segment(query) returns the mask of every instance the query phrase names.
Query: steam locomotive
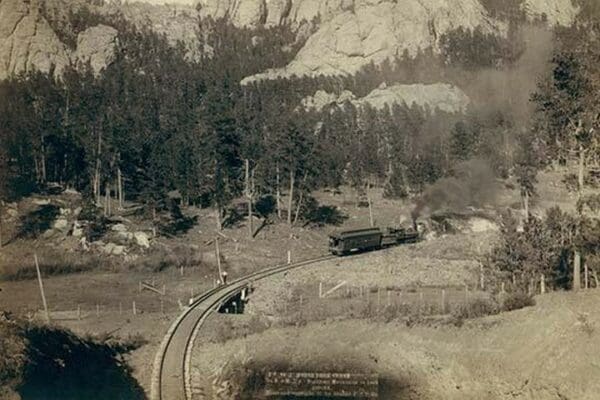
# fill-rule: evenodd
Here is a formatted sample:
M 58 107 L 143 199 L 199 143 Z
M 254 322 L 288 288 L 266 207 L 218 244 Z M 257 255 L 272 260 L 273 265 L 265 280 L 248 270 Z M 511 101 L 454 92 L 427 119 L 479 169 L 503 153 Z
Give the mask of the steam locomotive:
M 413 228 L 379 228 L 375 227 L 371 228 L 343 231 L 329 236 L 329 250 L 332 254 L 342 256 L 354 252 L 369 251 L 404 243 L 415 243 L 419 238 L 419 234 L 417 230 Z

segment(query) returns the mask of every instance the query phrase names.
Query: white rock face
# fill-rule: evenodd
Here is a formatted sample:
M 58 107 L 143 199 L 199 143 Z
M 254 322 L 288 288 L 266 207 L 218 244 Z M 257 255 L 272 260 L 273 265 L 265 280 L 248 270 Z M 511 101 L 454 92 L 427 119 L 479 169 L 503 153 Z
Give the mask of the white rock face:
M 436 48 L 440 37 L 446 32 L 462 27 L 468 29 L 480 28 L 485 32 L 501 35 L 507 30 L 505 24 L 490 18 L 478 0 L 410 0 L 399 2 L 388 0 L 356 0 L 350 10 L 341 5 L 341 11 L 330 20 L 321 24 L 316 33 L 311 36 L 292 62 L 285 68 L 272 70 L 244 79 L 243 84 L 256 80 L 290 76 L 341 75 L 352 75 L 369 63 L 381 64 L 384 60 L 402 55 L 406 51 L 413 56 L 421 49 Z
M 273 79 L 278 77 L 352 74 L 370 62 L 378 64 L 386 59 L 400 55 L 406 50 L 413 55 L 420 49 L 435 47 L 443 34 L 459 27 L 470 29 L 481 28 L 484 32 L 502 34 L 507 30 L 506 24 L 490 17 L 479 0 L 261 0 L 199 0 L 201 17 L 228 18 L 237 26 L 257 26 L 263 24 L 269 26 L 284 23 L 299 27 L 303 21 L 320 20 L 317 32 L 312 35 L 294 60 L 285 68 L 271 70 L 245 79 L 242 83 L 263 79 Z M 551 25 L 570 25 L 578 11 L 571 0 L 525 0 L 524 10 L 533 18 L 540 18 L 543 14 Z
M 170 43 L 174 45 L 178 42 L 182 42 L 188 51 L 188 56 L 194 59 L 198 54 L 198 42 L 196 34 L 200 20 L 199 15 L 195 8 L 189 4 L 189 1 L 174 2 L 170 1 L 154 1 L 149 4 L 145 1 L 143 2 L 131 2 L 118 6 L 109 6 L 106 10 L 107 13 L 121 13 L 130 21 L 139 26 L 144 26 L 149 22 L 154 30 L 158 33 L 166 36 Z
M 529 17 L 538 18 L 545 16 L 549 24 L 567 26 L 572 24 L 577 14 L 578 10 L 571 0 L 525 0 L 523 7 Z
M 405 103 L 410 107 L 413 103 L 423 107 L 429 107 L 432 111 L 436 109 L 450 113 L 465 112 L 469 104 L 469 99 L 467 95 L 457 87 L 449 84 L 440 83 L 425 85 L 426 84 L 396 85 L 384 88 L 379 88 L 374 90 L 368 95 L 357 102 L 363 104 L 369 104 L 377 109 L 382 109 L 387 104 L 388 106 Z
M 115 49 L 118 31 L 111 27 L 103 25 L 99 25 L 87 29 L 79 34 L 77 40 L 77 48 L 74 54 L 74 59 L 81 63 L 90 63 L 93 71 L 97 74 L 113 62 L 115 57 Z
M 139 231 L 134 233 L 134 238 L 136 242 L 137 245 L 144 248 L 149 248 L 150 244 L 148 236 L 146 233 Z
M 349 101 L 354 102 L 356 98 L 354 94 L 348 90 L 344 90 L 340 96 L 332 93 L 329 93 L 323 90 L 318 90 L 314 95 L 304 98 L 301 103 L 304 108 L 308 109 L 313 108 L 319 110 L 319 111 L 326 107 L 331 105 L 335 105 L 342 106 L 345 101 Z
M 53 64 L 58 72 L 62 71 L 70 61 L 66 49 L 48 23 L 30 3 L 23 0 L 0 0 L 0 79 L 26 71 L 36 69 L 47 73 Z
M 303 99 L 302 104 L 307 108 L 313 107 L 320 110 L 329 105 L 335 104 L 341 106 L 348 100 L 358 108 L 368 105 L 378 110 L 383 108 L 387 105 L 390 107 L 395 104 L 405 104 L 410 106 L 414 103 L 422 107 L 427 107 L 434 112 L 437 109 L 450 113 L 454 113 L 465 112 L 470 102 L 468 96 L 461 90 L 457 87 L 449 84 L 441 83 L 427 85 L 423 84 L 401 85 L 395 85 L 376 89 L 363 98 L 356 99 L 352 93 L 348 91 L 344 91 L 340 97 L 321 90 L 316 92 L 314 96 Z
M 355 12 L 366 5 L 375 6 L 385 3 L 396 4 L 399 9 L 406 9 L 409 14 L 416 4 L 422 3 L 423 7 L 432 10 L 439 8 L 444 14 L 448 4 L 458 12 L 468 11 L 469 5 L 461 0 L 449 1 L 439 0 L 433 1 L 399 0 L 196 0 L 139 0 L 131 3 L 170 4 L 199 4 L 201 17 L 228 18 L 237 26 L 255 26 L 262 24 L 269 26 L 285 23 L 296 25 L 319 18 L 321 23 L 326 22 L 346 11 Z M 550 24 L 570 25 L 578 10 L 571 0 L 525 0 L 524 7 L 529 16 L 537 18 L 545 15 Z

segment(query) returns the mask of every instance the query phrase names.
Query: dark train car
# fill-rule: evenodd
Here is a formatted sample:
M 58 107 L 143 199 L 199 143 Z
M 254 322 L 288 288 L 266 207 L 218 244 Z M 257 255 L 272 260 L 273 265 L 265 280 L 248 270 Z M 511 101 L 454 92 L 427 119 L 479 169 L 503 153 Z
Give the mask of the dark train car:
M 382 231 L 378 228 L 368 228 L 356 230 L 345 231 L 329 236 L 329 248 L 331 253 L 337 255 L 342 255 L 350 253 L 352 251 L 360 251 L 376 249 L 381 247 Z
M 383 229 L 377 228 L 368 228 L 355 230 L 345 231 L 335 234 L 329 236 L 329 249 L 332 254 L 337 255 L 344 255 L 354 251 L 366 251 L 378 249 L 402 243 L 413 243 L 417 241 L 419 236 L 418 232 L 412 229 L 398 228 L 387 228 Z

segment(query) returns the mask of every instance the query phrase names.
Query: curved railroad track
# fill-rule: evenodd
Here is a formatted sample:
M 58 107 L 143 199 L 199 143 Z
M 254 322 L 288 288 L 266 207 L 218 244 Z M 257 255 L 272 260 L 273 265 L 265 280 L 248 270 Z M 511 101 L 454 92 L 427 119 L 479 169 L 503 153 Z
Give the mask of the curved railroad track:
M 258 271 L 235 280 L 228 284 L 210 290 L 194 299 L 190 306 L 173 322 L 164 338 L 156 355 L 153 366 L 151 386 L 151 400 L 191 400 L 192 396 L 190 371 L 191 355 L 195 338 L 202 324 L 211 312 L 224 302 L 234 296 L 249 283 L 293 269 L 331 259 L 336 257 L 330 255 L 295 263 L 279 265 Z

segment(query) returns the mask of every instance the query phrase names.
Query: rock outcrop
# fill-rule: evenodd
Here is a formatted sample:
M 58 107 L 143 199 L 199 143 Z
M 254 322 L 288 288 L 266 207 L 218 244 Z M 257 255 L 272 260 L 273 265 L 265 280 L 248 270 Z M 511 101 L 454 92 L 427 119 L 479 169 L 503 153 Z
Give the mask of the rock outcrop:
M 0 0 L 0 79 L 6 78 L 7 76 L 36 69 L 47 73 L 54 65 L 57 71 L 61 71 L 70 61 L 69 55 L 65 47 L 48 23 L 42 16 L 36 6 L 22 0 Z
M 160 34 L 164 34 L 170 43 L 174 45 L 179 42 L 183 43 L 188 51 L 188 56 L 193 57 L 198 56 L 198 42 L 196 33 L 199 25 L 200 19 L 199 14 L 194 7 L 189 4 L 194 1 L 184 0 L 167 0 L 169 1 L 158 0 L 150 3 L 146 0 L 143 2 L 131 2 L 123 4 L 119 6 L 113 5 L 108 6 L 103 11 L 109 14 L 116 13 L 124 14 L 125 18 L 138 26 L 145 26 L 150 25 L 154 31 Z
M 79 34 L 77 40 L 77 48 L 72 57 L 78 62 L 83 63 L 89 63 L 92 69 L 95 73 L 99 73 L 103 69 L 107 67 L 115 59 L 115 49 L 118 32 L 115 28 L 103 25 L 99 25 L 87 29 Z
M 298 27 L 304 22 L 318 20 L 317 31 L 312 35 L 293 61 L 284 68 L 271 70 L 245 79 L 244 84 L 257 80 L 296 76 L 352 74 L 371 62 L 378 64 L 384 60 L 400 55 L 405 51 L 414 54 L 420 49 L 435 48 L 443 34 L 460 27 L 468 29 L 479 28 L 486 32 L 500 35 L 506 33 L 506 24 L 491 17 L 479 0 L 405 0 L 400 2 L 396 0 L 199 0 L 200 17 L 227 18 L 235 25 L 254 27 L 261 25 L 271 26 L 283 23 Z M 523 9 L 533 18 L 546 18 L 549 24 L 567 25 L 572 23 L 577 11 L 571 0 L 525 0 Z
M 447 8 L 447 4 L 454 5 L 457 12 L 465 10 L 470 6 L 463 4 L 463 0 L 450 1 L 438 0 L 434 2 L 428 1 L 405 0 L 401 1 L 393 0 L 197 0 L 196 3 L 200 10 L 200 17 L 227 18 L 237 26 L 254 26 L 263 25 L 270 26 L 282 24 L 300 25 L 304 22 L 310 22 L 317 18 L 322 23 L 326 22 L 346 11 L 355 11 L 366 5 L 375 6 L 382 3 L 389 3 L 396 4 L 399 9 L 409 9 L 420 3 L 427 8 L 439 8 L 443 10 Z M 570 25 L 577 12 L 572 0 L 525 0 L 523 4 L 524 11 L 532 18 L 539 18 L 544 16 L 550 24 Z M 156 4 L 177 3 L 191 4 L 194 0 L 139 0 L 140 2 Z
M 116 43 L 117 30 L 109 26 L 101 25 L 91 27 L 78 34 L 76 49 L 72 50 L 64 44 L 40 10 L 42 0 L 0 0 L 0 79 L 35 69 L 47 73 L 53 65 L 58 74 L 69 64 L 85 63 L 89 62 L 96 74 L 114 60 L 114 47 Z M 196 54 L 192 51 L 198 48 L 196 34 L 199 18 L 194 7 L 182 5 L 166 5 L 156 6 L 140 3 L 118 5 L 110 5 L 94 11 L 110 14 L 118 12 L 123 14 L 126 18 L 141 26 L 150 23 L 151 27 L 159 33 L 165 34 L 172 43 L 182 42 L 187 45 L 192 57 Z M 54 0 L 45 4 L 51 13 L 64 19 L 69 7 L 76 7 L 74 2 L 62 0 Z
M 327 75 L 352 75 L 371 62 L 379 64 L 388 59 L 401 56 L 405 51 L 414 56 L 420 49 L 435 48 L 441 35 L 459 27 L 470 29 L 480 28 L 485 32 L 501 35 L 507 30 L 505 24 L 490 18 L 478 0 L 461 0 L 460 2 L 448 0 L 412 0 L 400 2 L 382 0 L 356 0 L 350 9 L 343 10 L 329 21 L 322 23 L 316 33 L 311 36 L 292 62 L 284 68 L 270 70 L 246 79 L 243 83 L 264 79 L 270 79 L 295 75 L 304 76 Z
M 348 101 L 358 108 L 368 105 L 376 109 L 381 109 L 387 106 L 391 107 L 395 104 L 405 104 L 409 106 L 415 104 L 422 107 L 426 107 L 433 111 L 438 110 L 450 113 L 465 112 L 470 102 L 468 96 L 461 90 L 455 86 L 443 83 L 437 83 L 428 85 L 422 84 L 382 86 L 374 90 L 365 97 L 358 99 L 349 91 L 345 91 L 339 96 L 320 90 L 316 92 L 314 96 L 307 97 L 302 102 L 304 107 L 320 110 L 331 105 L 342 106 Z
M 546 19 L 550 24 L 555 25 L 567 26 L 573 23 L 578 11 L 571 0 L 526 0 L 523 6 L 526 14 L 535 19 Z

